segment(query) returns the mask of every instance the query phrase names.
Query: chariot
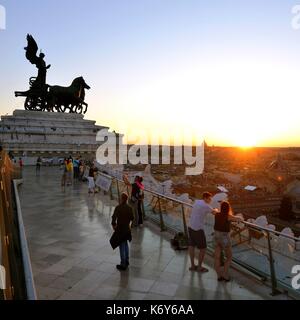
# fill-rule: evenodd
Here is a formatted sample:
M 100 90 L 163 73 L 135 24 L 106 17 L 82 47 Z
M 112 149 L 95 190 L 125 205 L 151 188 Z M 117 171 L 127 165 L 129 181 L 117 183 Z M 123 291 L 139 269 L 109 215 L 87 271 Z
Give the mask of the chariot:
M 51 86 L 46 83 L 46 77 L 47 71 L 51 66 L 47 66 L 44 60 L 45 56 L 42 52 L 38 57 L 37 55 L 38 47 L 34 39 L 31 35 L 27 36 L 28 45 L 25 49 L 26 53 L 26 58 L 33 64 L 35 64 L 38 69 L 38 76 L 29 78 L 29 91 L 15 91 L 15 97 L 25 97 L 24 108 L 29 111 L 67 112 L 71 113 L 86 114 L 89 105 L 85 102 L 85 89 L 91 89 L 86 83 L 83 77 L 79 77 L 73 80 L 72 84 L 68 87 L 56 86 Z

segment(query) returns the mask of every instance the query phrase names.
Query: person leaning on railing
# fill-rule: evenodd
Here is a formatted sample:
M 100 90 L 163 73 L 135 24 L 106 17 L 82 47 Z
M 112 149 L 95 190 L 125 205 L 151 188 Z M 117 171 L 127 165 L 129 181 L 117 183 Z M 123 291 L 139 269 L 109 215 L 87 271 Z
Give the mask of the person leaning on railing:
M 131 184 L 129 180 L 127 175 L 123 175 L 123 179 L 124 183 L 128 186 L 131 186 L 131 195 L 129 200 L 129 204 L 132 208 L 134 212 L 134 221 L 133 226 L 135 227 L 139 226 L 143 227 L 143 217 L 142 206 L 144 185 L 142 184 L 143 180 L 140 176 L 136 176 L 133 184 Z
M 229 271 L 232 260 L 232 247 L 230 235 L 231 227 L 231 222 L 236 221 L 242 221 L 242 217 L 235 217 L 229 202 L 225 201 L 221 202 L 221 207 L 220 211 L 214 211 L 213 213 L 215 216 L 214 234 L 215 248 L 215 269 L 217 273 L 218 277 L 218 281 L 230 282 Z M 226 257 L 226 261 L 224 263 L 224 268 L 222 271 L 221 264 L 221 254 L 224 249 Z
M 213 213 L 214 209 L 210 206 L 212 199 L 212 194 L 208 192 L 204 192 L 202 200 L 196 200 L 194 203 L 191 214 L 188 231 L 189 233 L 189 252 L 191 263 L 190 271 L 197 271 L 203 273 L 210 271 L 202 265 L 205 257 L 207 246 L 205 231 L 205 220 L 208 214 Z M 199 254 L 198 261 L 199 265 L 195 265 L 195 248 L 199 249 Z

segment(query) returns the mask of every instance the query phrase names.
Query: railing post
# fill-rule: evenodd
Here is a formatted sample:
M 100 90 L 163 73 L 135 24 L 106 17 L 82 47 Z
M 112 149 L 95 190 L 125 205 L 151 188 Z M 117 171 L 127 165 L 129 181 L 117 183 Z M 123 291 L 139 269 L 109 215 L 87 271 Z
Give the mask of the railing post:
M 185 213 L 185 209 L 183 203 L 181 206 L 182 214 L 182 218 L 184 230 L 185 235 L 188 240 L 188 229 L 186 221 Z
M 110 199 L 113 200 L 114 200 L 113 193 L 112 183 L 109 190 L 110 195 Z
M 162 232 L 167 230 L 164 223 L 163 216 L 162 212 L 161 207 L 160 197 L 158 197 L 159 210 L 160 220 L 160 224 L 161 230 Z
M 116 178 L 117 189 L 118 195 L 118 200 L 120 204 L 121 202 L 120 191 L 119 187 L 119 183 L 117 179 Z
M 271 240 L 270 233 L 271 232 L 267 231 L 267 237 L 268 245 L 269 257 L 270 269 L 271 277 L 272 291 L 271 295 L 274 296 L 280 294 L 280 293 L 277 288 L 277 281 L 275 269 L 274 265 L 273 252 L 272 254 Z

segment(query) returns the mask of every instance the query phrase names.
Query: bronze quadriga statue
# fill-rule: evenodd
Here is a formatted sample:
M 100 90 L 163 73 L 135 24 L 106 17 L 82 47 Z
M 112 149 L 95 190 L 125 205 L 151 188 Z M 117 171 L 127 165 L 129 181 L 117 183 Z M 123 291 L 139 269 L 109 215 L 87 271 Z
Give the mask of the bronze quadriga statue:
M 38 76 L 30 78 L 29 82 L 30 88 L 28 91 L 20 92 L 19 91 L 15 92 L 15 97 L 26 97 L 24 106 L 26 110 L 37 111 L 61 112 L 80 113 L 87 113 L 88 105 L 85 101 L 85 89 L 90 89 L 90 88 L 82 77 L 75 78 L 70 86 L 71 87 L 51 86 L 46 84 L 46 79 L 47 71 L 52 65 L 47 65 L 44 59 L 45 55 L 41 52 L 39 56 L 37 56 L 38 48 L 37 43 L 31 35 L 27 35 L 27 40 L 28 44 L 25 49 L 26 53 L 26 58 L 38 68 Z

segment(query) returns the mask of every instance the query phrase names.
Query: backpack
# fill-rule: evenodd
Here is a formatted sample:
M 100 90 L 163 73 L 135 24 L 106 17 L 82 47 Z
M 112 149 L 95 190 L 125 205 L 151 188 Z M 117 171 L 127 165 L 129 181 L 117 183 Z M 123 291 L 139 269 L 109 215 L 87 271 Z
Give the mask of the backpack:
M 171 238 L 171 246 L 176 250 L 186 250 L 188 247 L 188 240 L 184 233 L 180 232 L 179 233 L 178 232 L 172 240 Z

